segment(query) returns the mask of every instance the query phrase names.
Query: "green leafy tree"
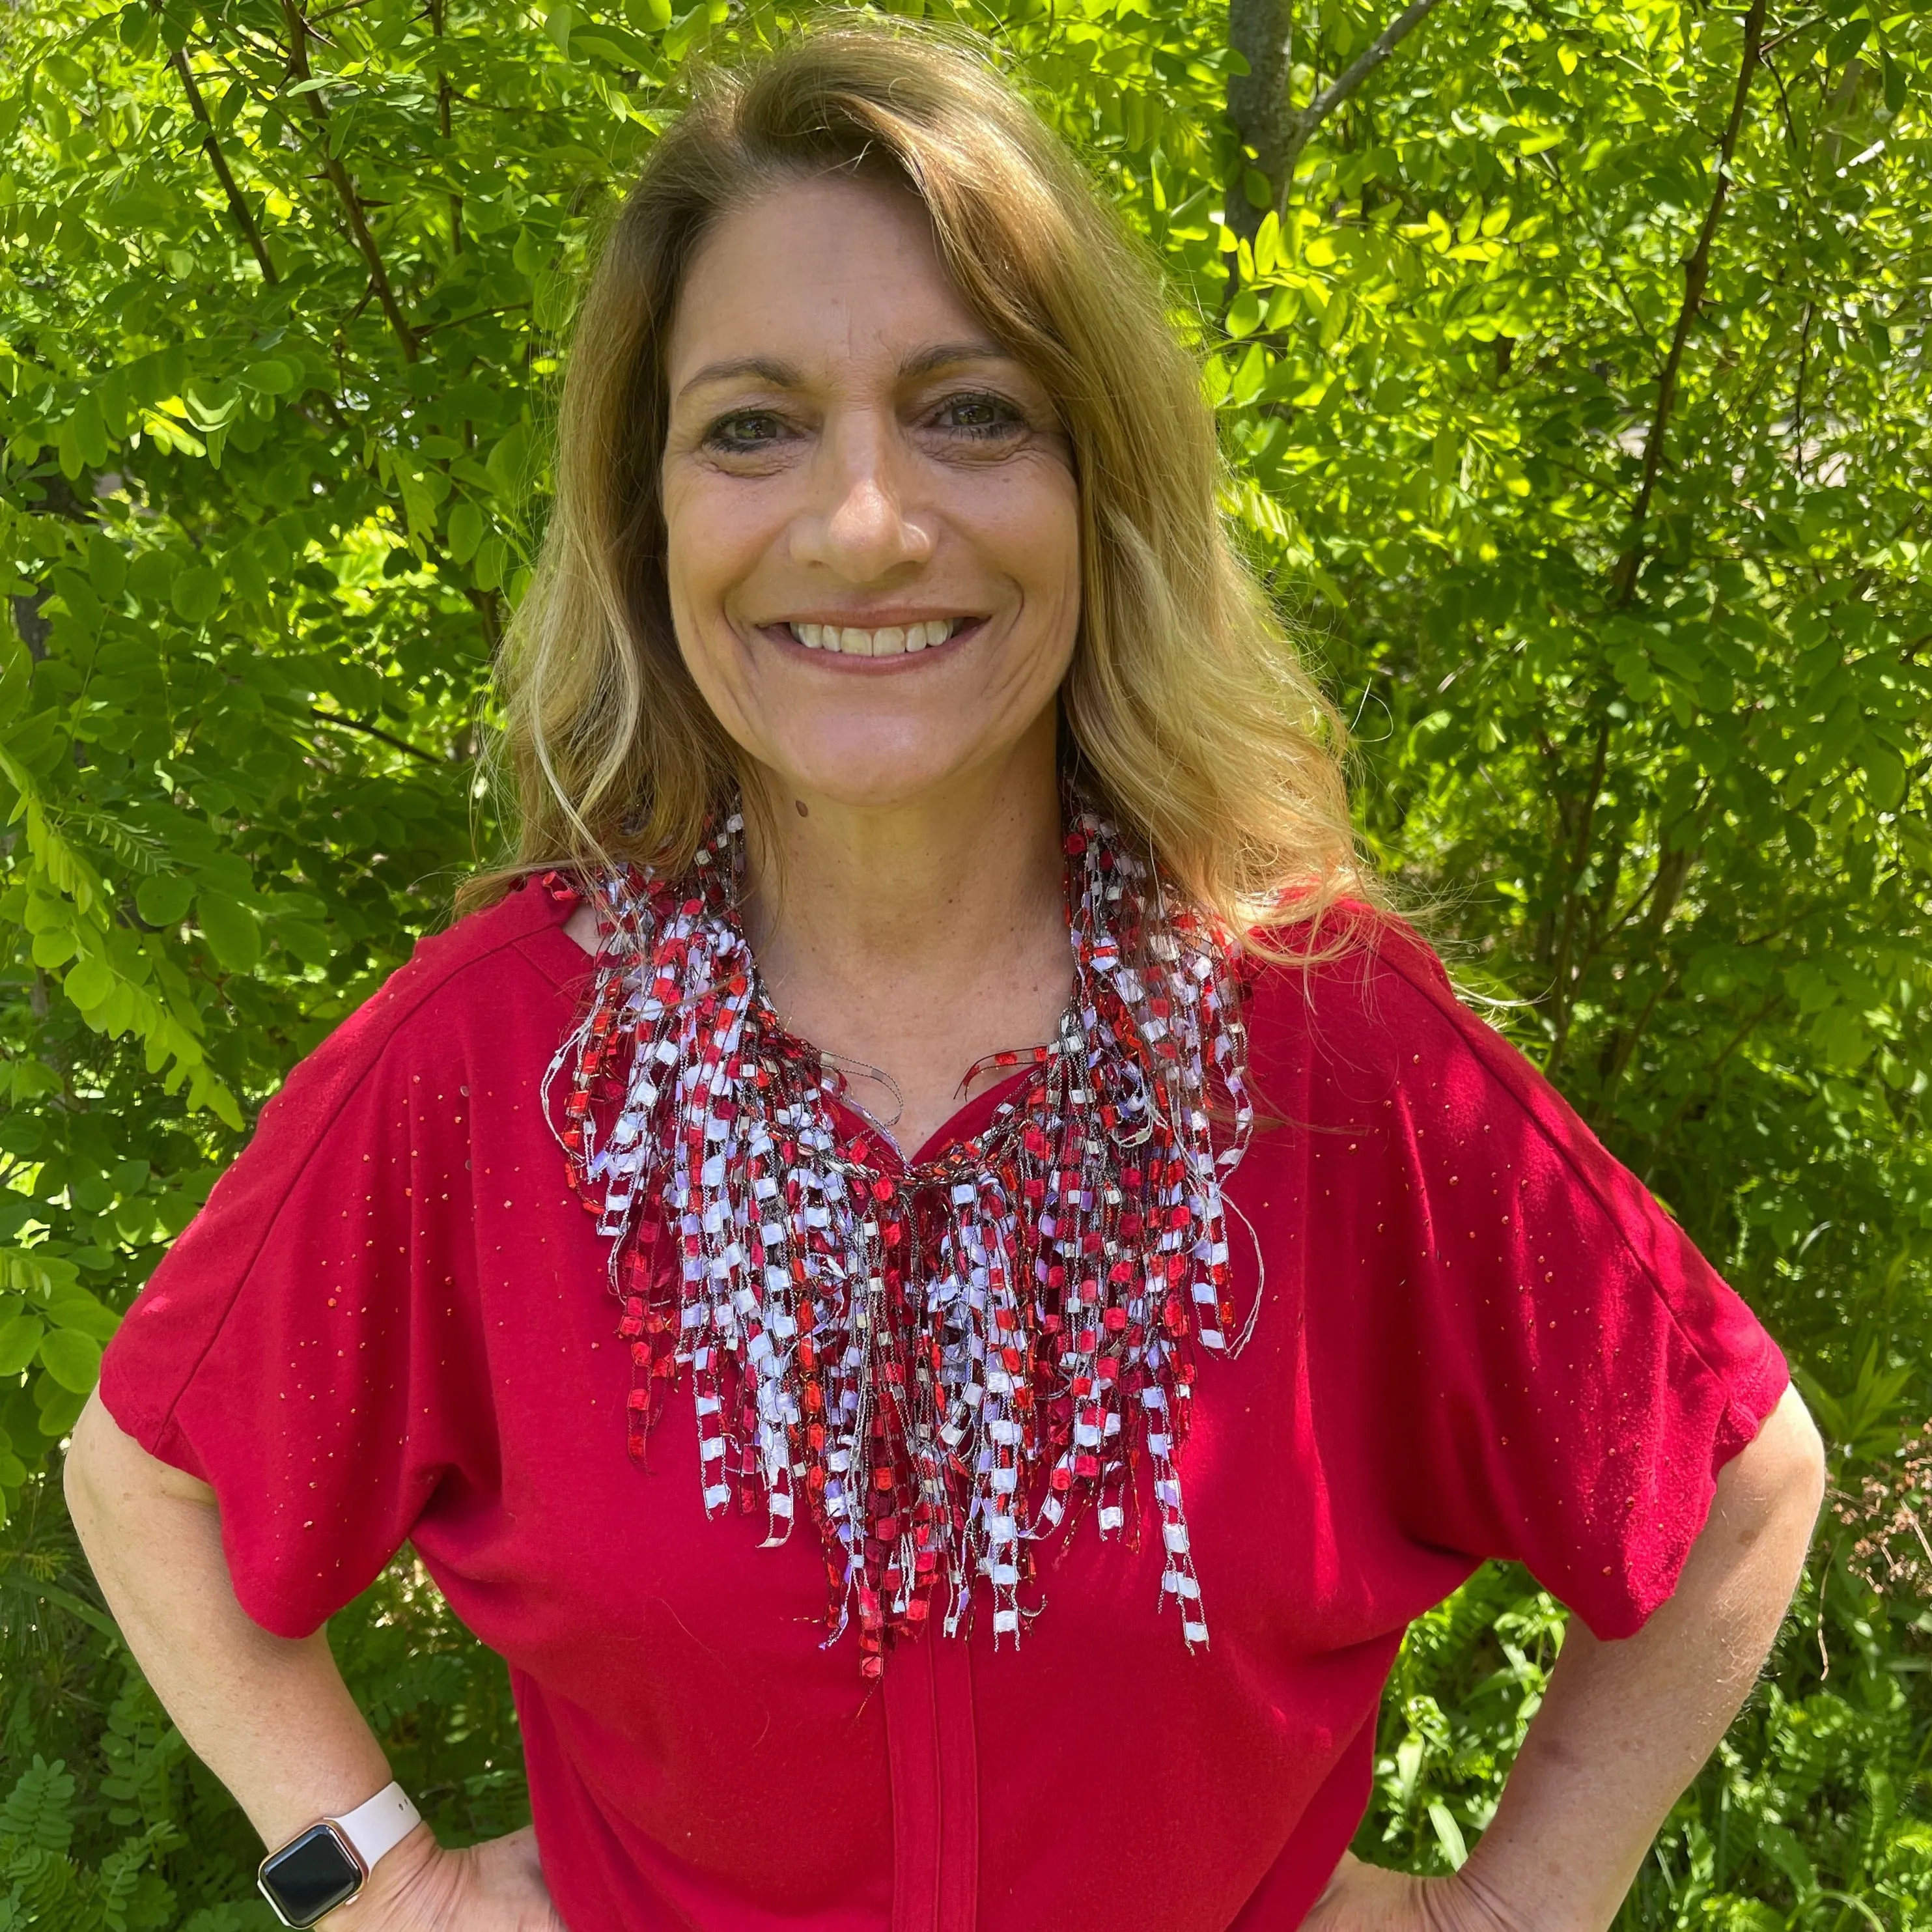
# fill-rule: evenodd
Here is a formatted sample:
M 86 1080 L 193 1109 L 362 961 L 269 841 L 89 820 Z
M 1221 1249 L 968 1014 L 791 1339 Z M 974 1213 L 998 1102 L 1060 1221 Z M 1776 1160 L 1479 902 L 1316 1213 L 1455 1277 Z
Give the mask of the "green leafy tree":
M 1932 1928 L 1926 1575 L 1883 1558 L 1922 1517 L 1900 1428 L 1932 1410 L 1924 1345 L 1932 1228 L 1928 914 L 1928 308 L 1931 26 L 1922 10 L 1796 0 L 1426 0 L 1384 14 L 1361 0 L 962 0 L 1163 261 L 1225 430 L 1230 514 L 1355 722 L 1362 831 L 1460 974 L 1772 1322 L 1835 1444 L 1844 1492 L 1766 1688 L 1670 1826 L 1626 1914 L 1634 1926 Z M 476 764 L 490 664 L 542 519 L 555 370 L 584 260 L 693 58 L 782 35 L 800 16 L 743 0 L 497 6 L 460 0 L 50 0 L 0 16 L 0 1925 L 253 1927 L 251 1834 L 168 1725 L 112 1634 L 59 1508 L 56 1456 L 122 1310 L 288 1068 L 398 964 L 500 830 Z M 1562 1613 L 1518 1574 L 1492 1572 L 1417 1628 L 1389 1697 L 1370 1856 L 1453 1865 L 1485 1822 L 1561 1640 Z M 523 1815 L 506 1685 L 406 1558 L 332 1629 L 350 1680 L 447 1837 L 499 1831 Z

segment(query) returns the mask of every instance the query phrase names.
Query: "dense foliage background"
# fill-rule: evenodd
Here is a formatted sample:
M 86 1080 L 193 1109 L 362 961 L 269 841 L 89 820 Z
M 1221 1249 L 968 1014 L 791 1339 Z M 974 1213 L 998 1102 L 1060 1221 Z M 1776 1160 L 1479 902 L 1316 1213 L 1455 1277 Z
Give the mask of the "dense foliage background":
M 1354 65 L 1394 15 L 1349 1 L 962 0 L 1162 256 L 1225 426 L 1234 515 L 1356 724 L 1363 830 L 1472 988 L 1744 1290 L 1790 1348 L 1833 1445 L 1840 1494 L 1768 1682 L 1662 1838 L 1625 1917 L 1644 1927 L 1932 1928 L 1932 1549 L 1923 1536 L 1932 1223 L 1928 555 L 1932 20 L 1900 0 L 1442 0 L 1365 79 Z M 395 966 L 498 829 L 473 764 L 490 663 L 541 516 L 556 357 L 586 252 L 694 56 L 782 34 L 798 16 L 756 0 L 558 0 L 544 12 L 509 0 L 13 1 L 0 25 L 0 1927 L 253 1927 L 251 1834 L 162 1718 L 103 1614 L 59 1504 L 57 1455 L 117 1317 L 288 1066 Z M 1519 1574 L 1488 1574 L 1415 1631 L 1390 1696 L 1369 1855 L 1441 1869 L 1480 1830 L 1561 1639 L 1562 1614 Z M 520 1770 L 504 1682 L 404 1564 L 334 1628 L 349 1677 L 446 1836 L 493 1832 L 520 1816 Z

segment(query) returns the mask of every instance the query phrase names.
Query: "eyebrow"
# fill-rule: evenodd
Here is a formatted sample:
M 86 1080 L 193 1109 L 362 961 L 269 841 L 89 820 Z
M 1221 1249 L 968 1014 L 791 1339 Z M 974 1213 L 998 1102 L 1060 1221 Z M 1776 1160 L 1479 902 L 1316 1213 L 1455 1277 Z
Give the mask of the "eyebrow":
M 805 377 L 795 366 L 763 356 L 752 356 L 717 361 L 704 366 L 683 384 L 677 393 L 680 398 L 697 388 L 748 376 L 778 388 L 795 389 L 805 386 Z M 915 380 L 942 368 L 968 362 L 994 360 L 1011 362 L 1016 359 L 1006 349 L 991 340 L 972 340 L 933 345 L 902 361 L 897 372 L 900 380 Z

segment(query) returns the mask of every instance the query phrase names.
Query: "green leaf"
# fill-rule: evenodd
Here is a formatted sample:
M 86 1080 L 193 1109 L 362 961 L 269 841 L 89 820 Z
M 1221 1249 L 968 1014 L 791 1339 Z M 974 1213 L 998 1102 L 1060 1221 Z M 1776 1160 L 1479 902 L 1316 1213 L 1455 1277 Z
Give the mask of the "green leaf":
M 242 371 L 239 380 L 244 386 L 262 394 L 274 396 L 286 394 L 296 388 L 301 378 L 298 366 L 278 358 L 265 358 L 250 364 Z
M 526 467 L 529 458 L 530 441 L 526 429 L 519 422 L 492 448 L 487 464 L 488 474 L 501 496 L 513 502 L 520 495 L 526 484 Z
M 96 955 L 83 955 L 65 974 L 62 988 L 69 999 L 83 1012 L 90 1011 L 105 1001 L 115 988 L 114 976 L 105 961 Z
M 44 1370 L 34 1380 L 34 1388 L 38 1429 L 48 1439 L 57 1441 L 70 1432 L 86 1403 L 90 1390 L 70 1390 L 54 1378 L 50 1371 Z
M 1832 66 L 1838 68 L 1850 60 L 1860 51 L 1870 33 L 1873 23 L 1869 17 L 1862 17 L 1846 21 L 1834 32 L 1827 46 L 1826 58 Z
M 82 1396 L 92 1390 L 98 1379 L 102 1352 L 100 1344 L 91 1336 L 72 1329 L 50 1329 L 43 1336 L 39 1346 L 39 1358 L 48 1373 L 62 1389 Z
M 81 1334 L 104 1344 L 112 1336 L 119 1325 L 119 1316 L 85 1290 L 76 1288 L 59 1290 L 50 1299 L 46 1318 L 54 1327 Z
M 261 931 L 252 911 L 225 893 L 202 890 L 195 896 L 196 919 L 220 964 L 230 972 L 249 973 L 259 964 L 261 956 Z
M 307 921 L 284 918 L 275 920 L 272 929 L 276 940 L 304 964 L 326 965 L 331 961 L 336 951 L 326 931 Z
M 1905 67 L 1888 51 L 1881 55 L 1881 66 L 1883 82 L 1883 96 L 1887 111 L 1894 116 L 1902 112 L 1910 93 L 1910 80 Z
M 484 533 L 485 525 L 481 512 L 474 504 L 465 500 L 458 501 L 451 511 L 448 521 L 448 542 L 452 556 L 458 563 L 468 563 L 475 556 Z
M 83 466 L 98 469 L 106 462 L 110 445 L 98 400 L 91 392 L 80 396 L 68 421 Z
M 222 584 L 219 574 L 210 568 L 196 565 L 182 569 L 174 578 L 172 594 L 174 607 L 185 621 L 193 625 L 200 625 L 212 616 L 221 602 Z
M 539 327 L 550 330 L 561 330 L 568 324 L 574 309 L 578 286 L 576 277 L 566 271 L 540 269 L 533 280 L 533 317 Z
M 593 28 L 573 28 L 568 37 L 568 51 L 572 58 L 595 58 L 624 69 L 647 70 L 652 64 L 651 52 L 629 34 L 604 25 Z
M 0 1324 L 0 1376 L 14 1376 L 25 1370 L 37 1356 L 46 1324 L 38 1315 L 23 1312 Z
M 1427 1805 L 1427 1815 L 1444 1857 L 1451 1870 L 1460 1870 L 1468 1858 L 1466 1844 L 1460 1828 L 1446 1804 L 1437 1799 Z
M 122 548 L 103 532 L 97 531 L 90 535 L 88 544 L 88 572 L 94 590 L 104 604 L 118 604 L 127 585 L 128 560 Z
M 1861 758 L 1874 802 L 1881 811 L 1894 812 L 1904 799 L 1908 778 L 1904 761 L 1886 746 L 1868 742 Z
M 74 1285 L 77 1273 L 73 1264 L 44 1246 L 0 1249 L 0 1280 L 9 1290 L 44 1296 Z
M 136 905 L 141 918 L 152 926 L 164 928 L 178 926 L 185 919 L 194 892 L 193 881 L 179 876 L 163 874 L 143 878 L 136 889 Z
M 128 567 L 127 586 L 145 604 L 158 604 L 170 598 L 178 567 L 176 560 L 164 550 L 142 549 L 136 550 Z

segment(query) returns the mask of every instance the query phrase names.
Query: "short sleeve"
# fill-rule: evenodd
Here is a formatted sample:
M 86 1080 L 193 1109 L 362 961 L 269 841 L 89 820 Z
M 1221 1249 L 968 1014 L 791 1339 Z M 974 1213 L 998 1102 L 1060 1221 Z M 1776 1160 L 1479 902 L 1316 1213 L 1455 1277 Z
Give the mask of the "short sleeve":
M 1709 1510 L 1718 1471 L 1752 1439 L 1789 1381 L 1784 1357 L 1761 1325 L 1661 1206 L 1519 1052 L 1456 1000 L 1438 963 L 1410 934 L 1396 928 L 1379 950 L 1376 1001 L 1396 1065 L 1376 1109 L 1396 1165 L 1382 1211 L 1400 1238 L 1384 1276 L 1382 1406 L 1388 1488 L 1412 1536 L 1476 1558 L 1516 1559 L 1605 1639 L 1630 1635 L 1670 1594 Z
M 138 1298 L 105 1354 L 101 1399 L 120 1426 L 154 1456 L 211 1484 L 219 1501 L 224 1542 L 239 1601 L 254 1621 L 280 1635 L 306 1635 L 372 1581 L 406 1538 L 432 1496 L 494 1480 L 487 1375 L 478 1355 L 462 1069 L 438 1051 L 434 1013 L 409 1011 L 408 981 L 401 975 L 295 1070 L 261 1116 L 255 1136 Z

